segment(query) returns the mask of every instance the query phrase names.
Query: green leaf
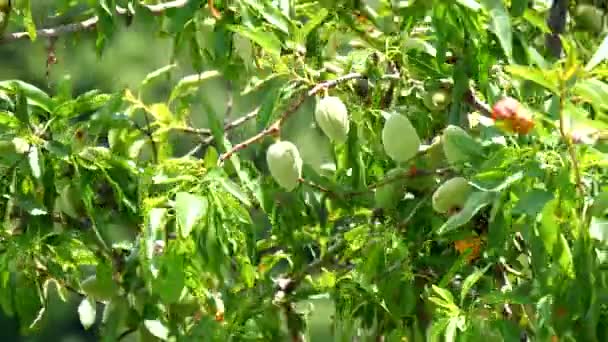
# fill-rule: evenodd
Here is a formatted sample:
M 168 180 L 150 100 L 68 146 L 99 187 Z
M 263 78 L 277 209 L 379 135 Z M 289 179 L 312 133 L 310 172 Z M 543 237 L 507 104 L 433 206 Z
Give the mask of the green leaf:
M 175 64 L 169 64 L 154 71 L 146 75 L 144 79 L 141 83 L 141 87 L 144 87 L 151 83 L 168 74 L 179 65 Z
M 37 35 L 36 26 L 32 14 L 31 5 L 30 0 L 25 0 L 21 3 L 22 15 L 23 23 L 28 33 L 29 37 L 31 41 L 36 41 Z
M 445 342 L 455 342 L 456 340 L 457 334 L 457 330 L 459 326 L 463 324 L 464 317 L 460 316 L 456 316 L 458 317 L 453 317 L 449 319 L 449 322 L 445 330 Z
M 577 82 L 572 88 L 572 92 L 577 95 L 581 97 L 584 101 L 589 103 L 595 108 L 596 112 L 600 112 L 604 109 L 608 109 L 608 84 L 596 79 L 588 79 Z
M 513 17 L 517 17 L 522 16 L 525 12 L 529 5 L 529 0 L 512 0 L 511 3 L 511 14 Z
M 475 0 L 457 0 L 457 2 L 466 7 L 476 12 L 480 10 L 482 7 L 480 3 L 479 5 L 479 2 Z
M 40 108 L 47 112 L 51 112 L 53 105 L 53 100 L 43 91 L 35 86 L 20 80 L 9 80 L 5 81 L 0 81 L 0 89 L 4 89 L 15 93 L 18 89 L 22 90 L 26 97 L 29 104 Z
M 472 193 L 466 201 L 462 210 L 455 215 L 451 216 L 442 226 L 437 229 L 437 234 L 441 235 L 450 232 L 467 223 L 483 208 L 492 203 L 497 193 L 493 192 L 481 192 L 477 191 Z
M 203 157 L 205 167 L 211 170 L 217 167 L 217 163 L 219 156 L 219 154 L 217 150 L 214 146 L 209 146 L 206 151 L 205 154 L 204 159 Z
M 289 35 L 289 19 L 274 5 L 269 4 L 268 2 L 264 1 L 242 0 L 252 8 L 260 15 L 269 23 L 284 33 Z
M 557 241 L 559 232 L 559 227 L 556 221 L 555 216 L 555 212 L 559 206 L 559 202 L 555 199 L 553 199 L 546 204 L 542 211 L 540 224 L 538 227 L 539 234 L 548 254 L 553 254 L 554 245 Z
M 472 273 L 463 281 L 461 290 L 460 295 L 460 305 L 462 308 L 466 296 L 472 287 L 485 273 L 491 266 L 491 264 L 488 265 L 482 269 L 478 269 L 474 272 Z
M 21 323 L 21 331 L 25 332 L 33 327 L 39 320 L 39 314 L 44 311 L 43 303 L 40 297 L 40 292 L 34 279 L 29 279 L 24 275 L 19 272 L 16 276 L 14 303 L 17 314 Z
M 490 28 L 498 38 L 499 41 L 506 55 L 510 60 L 512 57 L 512 30 L 509 13 L 506 9 L 502 0 L 481 0 L 483 7 L 488 11 L 491 18 L 491 24 Z
M 13 284 L 10 283 L 11 277 L 11 273 L 6 270 L 0 270 L 0 308 L 3 310 L 4 314 L 10 317 L 13 317 L 14 313 L 13 295 L 15 290 Z M 7 254 L 4 254 L 0 259 L 0 267 L 3 267 L 8 264 L 7 257 L 6 259 Z
M 439 318 L 441 319 L 437 319 L 433 320 L 431 325 L 428 331 L 428 337 L 427 342 L 438 342 L 441 335 L 445 330 L 451 319 L 447 318 Z
M 590 71 L 603 61 L 608 57 L 608 35 L 606 35 L 602 42 L 592 57 L 588 62 L 585 67 L 586 71 Z
M 30 123 L 28 103 L 27 102 L 27 98 L 25 94 L 22 89 L 17 87 L 16 89 L 17 103 L 15 113 L 15 115 L 20 122 L 26 127 L 28 127 Z
M 440 296 L 445 302 L 450 304 L 454 304 L 454 300 L 453 296 L 450 291 L 437 286 L 433 284 L 434 285 L 431 285 L 433 292 Z
M 106 301 L 111 299 L 119 292 L 119 286 L 112 278 L 111 270 L 106 264 L 97 264 L 96 273 L 85 279 L 81 284 L 81 288 L 88 297 L 101 301 Z
M 538 68 L 525 66 L 520 66 L 510 65 L 506 66 L 505 70 L 514 76 L 531 81 L 535 83 L 544 87 L 557 95 L 559 92 L 557 87 L 559 80 L 557 72 L 554 70 L 542 70 Z
M 228 25 L 227 28 L 232 31 L 236 33 L 240 34 L 251 40 L 262 47 L 266 51 L 276 58 L 280 57 L 281 49 L 281 41 L 271 32 L 263 31 L 260 29 L 255 29 L 242 26 Z
M 162 260 L 163 264 L 161 276 L 158 277 L 153 283 L 154 288 L 160 296 L 163 302 L 169 304 L 177 303 L 179 300 L 185 285 L 184 262 L 183 257 L 174 253 L 171 253 Z
M 185 238 L 188 237 L 194 226 L 207 212 L 208 204 L 206 198 L 194 195 L 185 192 L 181 192 L 176 195 L 175 207 L 177 222 L 180 228 L 181 236 Z
M 533 9 L 527 8 L 524 12 L 523 18 L 529 23 L 533 25 L 535 28 L 539 29 L 541 33 L 551 33 L 551 29 L 548 27 L 545 16 L 541 13 Z
M 123 333 L 122 327 L 129 312 L 129 301 L 126 300 L 122 299 L 112 300 L 106 304 L 104 309 L 102 321 L 104 325 L 102 334 L 103 338 L 102 342 L 114 342 L 118 340 L 118 336 Z
M 220 183 L 225 190 L 231 194 L 241 202 L 244 206 L 249 207 L 251 206 L 251 202 L 248 197 L 244 192 L 239 185 L 229 179 L 223 177 L 219 179 Z
M 524 193 L 517 203 L 513 210 L 513 214 L 526 214 L 532 217 L 536 217 L 542 210 L 545 206 L 547 202 L 551 201 L 554 197 L 554 194 L 544 190 L 538 189 L 534 189 L 525 193 Z
M 169 102 L 173 102 L 176 98 L 188 95 L 197 90 L 201 84 L 203 82 L 221 75 L 219 71 L 215 70 L 210 70 L 197 74 L 189 75 L 182 78 L 178 83 L 172 90 L 169 98 Z
M 160 339 L 164 341 L 168 340 L 169 333 L 169 329 L 159 320 L 144 320 L 144 324 L 147 329 L 151 334 Z
M 78 312 L 80 321 L 83 326 L 86 331 L 95 323 L 96 317 L 96 308 L 95 303 L 90 297 L 85 297 L 81 302 L 78 307 Z
M 558 247 L 556 254 L 559 255 L 558 262 L 564 274 L 573 279 L 575 276 L 573 258 L 568 242 L 563 234 L 559 234 L 559 244 L 555 247 Z
M 323 22 L 329 13 L 326 8 L 321 8 L 315 16 L 309 19 L 306 23 L 298 32 L 298 39 L 302 39 L 300 42 L 304 42 L 310 33 L 319 25 Z

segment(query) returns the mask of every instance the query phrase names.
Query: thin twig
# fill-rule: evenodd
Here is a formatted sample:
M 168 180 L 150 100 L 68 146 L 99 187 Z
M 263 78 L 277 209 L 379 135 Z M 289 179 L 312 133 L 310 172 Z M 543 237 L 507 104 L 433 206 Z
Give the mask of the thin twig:
M 117 338 L 118 341 L 121 341 L 131 334 L 136 332 L 137 330 L 137 328 L 129 328 L 119 335 Z
M 308 92 L 308 96 L 312 96 L 316 94 L 322 90 L 332 88 L 339 84 L 350 80 L 363 78 L 364 76 L 359 73 L 351 73 L 346 75 L 345 75 L 336 79 L 327 81 L 320 83 L 315 86 Z
M 499 263 L 496 267 L 496 272 L 499 277 L 498 281 L 502 284 L 501 291 L 508 291 L 512 290 L 512 286 L 508 277 L 505 272 L 503 264 Z M 503 314 L 507 320 L 512 318 L 513 312 L 510 303 L 506 302 L 503 305 Z
M 189 127 L 171 127 L 170 129 L 176 130 L 182 132 L 196 135 L 205 136 L 205 138 L 203 141 L 203 145 L 207 145 L 211 143 L 214 139 L 211 130 L 207 128 L 199 128 Z M 234 120 L 225 123 L 224 127 L 224 131 L 228 131 L 236 128 L 240 126 L 246 122 L 254 118 L 258 115 L 259 111 L 259 106 L 252 111 Z
M 164 12 L 170 9 L 179 8 L 186 6 L 189 1 L 190 0 L 176 0 L 172 1 L 169 1 L 164 3 L 156 4 L 140 4 L 154 14 L 159 14 Z
M 158 149 L 155 141 L 154 140 L 153 134 L 151 128 L 151 124 L 149 119 L 147 113 L 144 113 L 144 116 L 146 124 L 146 129 L 145 133 L 148 137 L 150 142 L 153 154 L 153 158 L 155 165 L 158 161 Z
M 224 131 L 226 132 L 236 128 L 242 125 L 248 121 L 256 117 L 259 113 L 260 107 L 257 107 L 252 111 L 247 114 L 225 124 L 224 127 Z M 215 138 L 211 133 L 209 129 L 209 134 L 205 139 L 185 155 L 187 156 L 191 156 L 197 153 L 205 146 L 207 146 L 211 144 Z M 199 129 L 203 132 L 208 129 Z M 206 133 L 202 133 L 201 135 L 206 135 Z
M 229 151 L 220 156 L 218 164 L 222 165 L 224 161 L 232 157 L 236 153 L 261 140 L 267 136 L 276 134 L 280 131 L 280 127 L 284 120 L 296 111 L 303 104 L 307 97 L 311 97 L 324 90 L 335 87 L 339 84 L 350 80 L 362 78 L 365 76 L 359 73 L 351 73 L 333 80 L 322 82 L 314 86 L 305 94 L 300 95 L 292 104 L 291 106 L 287 108 L 279 118 L 262 131 L 246 140 L 236 145 Z
M 447 169 L 429 170 L 412 169 L 397 175 L 390 178 L 384 179 L 376 183 L 369 185 L 366 190 L 360 191 L 354 191 L 347 194 L 349 196 L 354 196 L 363 195 L 373 190 L 385 185 L 402 180 L 412 178 L 428 176 L 432 175 L 436 175 L 440 176 L 449 173 L 452 169 L 446 168 Z
M 562 79 L 560 87 L 561 89 L 560 93 L 559 108 L 559 130 L 562 138 L 566 144 L 571 161 L 575 176 L 576 186 L 578 191 L 580 195 L 584 195 L 585 191 L 580 172 L 577 159 L 575 147 L 572 141 L 572 137 L 566 132 L 565 124 L 565 113 L 566 89 L 566 85 Z
M 65 34 L 80 32 L 95 28 L 99 20 L 99 16 L 93 16 L 89 18 L 75 23 L 71 23 L 49 28 L 44 28 L 36 30 L 36 35 L 39 37 L 44 37 L 48 38 L 53 37 L 58 37 Z M 170 9 L 185 7 L 189 0 L 177 0 L 159 4 L 158 4 L 141 4 L 141 6 L 149 10 L 153 14 L 161 14 Z M 17 32 L 9 33 L 0 39 L 0 43 L 6 43 L 23 39 L 31 38 L 29 32 L 25 31 Z M 118 6 L 116 9 L 116 13 L 120 15 L 127 14 L 127 10 Z
M 491 110 L 490 106 L 477 97 L 472 89 L 470 89 L 465 93 L 464 98 L 465 102 L 467 103 L 476 110 L 486 116 L 491 117 Z
M 259 113 L 260 107 L 257 107 L 252 111 L 245 115 L 225 124 L 224 128 L 225 132 L 233 129 L 256 117 Z
M 44 37 L 49 38 L 54 37 L 58 37 L 65 34 L 78 32 L 83 31 L 94 28 L 97 24 L 99 20 L 98 16 L 94 16 L 79 22 L 67 24 L 51 28 L 47 28 L 39 29 L 35 32 L 38 37 Z M 23 39 L 30 38 L 29 32 L 24 31 L 20 32 L 9 33 L 4 36 L 0 41 L 0 42 L 5 43 L 19 40 Z
M 304 179 L 305 178 L 299 178 L 299 182 L 306 185 L 310 187 L 318 190 L 329 195 L 333 196 L 337 195 L 335 193 L 330 190 L 323 187 L 322 186 L 312 182 Z
M 182 132 L 182 133 L 186 133 L 196 135 L 204 136 L 206 137 L 211 135 L 212 133 L 210 129 L 204 128 L 197 128 L 191 127 L 185 126 L 187 127 L 171 127 L 170 129 Z

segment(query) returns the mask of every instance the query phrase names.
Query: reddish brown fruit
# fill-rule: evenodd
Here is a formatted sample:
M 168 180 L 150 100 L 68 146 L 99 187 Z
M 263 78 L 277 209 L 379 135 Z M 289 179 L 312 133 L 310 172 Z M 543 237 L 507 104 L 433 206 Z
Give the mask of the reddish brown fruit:
M 531 131 L 534 126 L 534 123 L 530 115 L 523 111 L 511 120 L 512 131 L 523 135 L 527 134 Z
M 460 255 L 461 254 L 465 253 L 468 249 L 472 250 L 471 254 L 466 258 L 470 262 L 479 257 L 481 249 L 482 242 L 481 238 L 477 237 L 472 237 L 462 240 L 458 240 L 454 242 L 454 246 Z
M 505 97 L 494 104 L 492 111 L 492 118 L 497 121 L 505 121 L 508 130 L 514 132 L 524 135 L 529 133 L 534 128 L 534 122 L 531 115 L 521 103 L 515 99 L 510 97 Z
M 500 100 L 493 105 L 492 110 L 492 118 L 495 120 L 508 120 L 514 118 L 521 109 L 521 104 L 516 99 L 509 97 L 505 97 Z

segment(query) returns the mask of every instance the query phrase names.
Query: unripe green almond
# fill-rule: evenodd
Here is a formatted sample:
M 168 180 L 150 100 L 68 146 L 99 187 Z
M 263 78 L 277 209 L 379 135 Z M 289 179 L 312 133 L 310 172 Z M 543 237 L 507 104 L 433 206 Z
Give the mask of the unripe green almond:
M 292 191 L 298 184 L 298 181 L 301 176 L 302 168 L 302 160 L 299 152 L 296 146 L 292 143 L 288 141 L 279 141 L 270 146 L 267 151 L 267 162 L 271 175 L 279 185 L 288 191 Z
M 445 109 L 451 102 L 451 96 L 450 92 L 444 89 L 440 89 L 436 90 L 430 91 L 424 95 L 423 101 L 425 105 L 429 110 L 434 111 L 440 111 Z
M 424 157 L 425 167 L 432 170 L 435 170 L 446 166 L 447 162 L 443 147 L 442 136 L 437 136 L 432 140 L 431 144 L 425 152 Z
M 455 177 L 450 179 L 440 186 L 434 193 L 432 197 L 432 205 L 434 210 L 440 213 L 448 213 L 453 211 L 462 209 L 468 197 L 471 193 L 473 189 L 466 179 L 462 177 Z
M 394 179 L 399 176 L 406 174 L 407 170 L 400 168 L 395 168 L 386 173 L 383 181 L 387 181 L 389 182 L 378 187 L 375 192 L 375 202 L 377 207 L 380 208 L 387 209 L 394 208 L 404 193 L 405 178 L 401 179 Z
M 467 140 L 474 140 L 468 133 L 458 126 L 449 125 L 444 131 L 442 138 L 443 151 L 447 159 L 449 164 L 453 166 L 457 165 L 461 165 L 471 159 L 471 156 L 464 150 L 464 146 L 467 142 Z
M 79 213 L 82 208 L 82 204 L 77 191 L 73 185 L 69 184 L 64 186 L 59 197 L 60 210 L 67 215 L 73 218 L 78 218 L 80 217 Z
M 584 4 L 579 4 L 575 9 L 573 16 L 574 21 L 577 29 L 584 31 L 595 33 L 600 33 L 603 28 L 603 19 L 604 13 L 601 9 L 596 7 L 592 5 Z
M 326 96 L 320 100 L 316 107 L 315 114 L 315 120 L 323 132 L 328 136 L 331 141 L 338 143 L 344 143 L 347 138 L 349 130 L 349 120 L 348 111 L 345 105 L 339 97 L 331 96 Z
M 382 141 L 385 152 L 390 158 L 397 162 L 401 162 L 406 161 L 414 157 L 418 152 L 421 142 L 419 137 L 415 129 L 407 117 L 397 114 L 392 114 L 386 121 L 382 133 Z

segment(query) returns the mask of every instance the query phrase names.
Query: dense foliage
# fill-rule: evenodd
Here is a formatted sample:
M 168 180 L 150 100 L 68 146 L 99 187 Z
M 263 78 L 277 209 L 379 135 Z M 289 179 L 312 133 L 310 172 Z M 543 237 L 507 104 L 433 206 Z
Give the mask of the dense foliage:
M 122 0 L 50 2 L 46 10 L 60 22 L 43 30 L 29 1 L 0 0 L 0 28 L 6 29 L 1 44 L 46 40 L 48 74 L 58 63 L 53 46 L 83 34 L 93 34 L 100 66 L 115 32 L 143 19 L 153 28 L 142 35 L 170 37 L 173 43 L 166 65 L 151 72 L 135 86 L 108 93 L 99 87 L 76 92 L 68 76 L 44 88 L 18 79 L 0 80 L 0 209 L 3 219 L 0 231 L 0 308 L 18 319 L 23 335 L 39 329 L 53 294 L 83 296 L 77 312 L 85 329 L 97 328 L 100 340 L 302 341 L 309 337 L 308 317 L 316 312 L 309 299 L 327 297 L 335 308 L 331 323 L 334 340 L 436 341 L 523 340 L 548 341 L 604 341 L 608 339 L 608 191 L 606 134 L 608 113 L 607 46 L 604 1 L 480 0 L 354 1 L 228 1 L 176 0 L 167 2 Z M 158 84 L 168 90 L 159 100 Z

